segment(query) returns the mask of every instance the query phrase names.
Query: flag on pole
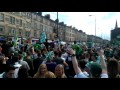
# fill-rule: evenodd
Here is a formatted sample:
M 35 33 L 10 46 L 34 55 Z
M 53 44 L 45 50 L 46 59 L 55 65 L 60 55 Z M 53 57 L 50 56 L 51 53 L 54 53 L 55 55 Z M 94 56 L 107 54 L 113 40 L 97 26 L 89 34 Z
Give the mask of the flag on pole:
M 42 32 L 41 35 L 40 39 L 40 43 L 42 43 L 46 42 L 46 36 L 45 32 Z
M 14 46 L 17 46 L 18 37 L 16 35 L 14 38 Z

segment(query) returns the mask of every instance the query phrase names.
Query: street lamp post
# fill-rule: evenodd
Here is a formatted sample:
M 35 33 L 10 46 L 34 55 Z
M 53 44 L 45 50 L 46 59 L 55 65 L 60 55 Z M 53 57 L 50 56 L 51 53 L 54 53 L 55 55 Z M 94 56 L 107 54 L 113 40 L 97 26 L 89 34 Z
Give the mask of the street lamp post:
M 57 37 L 59 40 L 59 36 L 58 33 L 59 35 L 58 28 L 58 11 L 57 13 Z
M 96 16 L 94 15 L 88 15 L 90 16 L 94 16 L 95 18 L 95 36 L 96 38 Z M 95 38 L 94 39 L 94 44 L 95 42 Z

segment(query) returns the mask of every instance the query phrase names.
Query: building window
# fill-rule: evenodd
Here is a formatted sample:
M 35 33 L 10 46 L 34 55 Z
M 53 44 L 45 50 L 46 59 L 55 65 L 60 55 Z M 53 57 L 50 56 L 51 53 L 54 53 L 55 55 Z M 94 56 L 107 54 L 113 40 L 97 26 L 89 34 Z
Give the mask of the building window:
M 12 24 L 15 24 L 15 17 L 13 17 L 12 20 Z
M 49 33 L 51 34 L 52 33 L 52 29 L 50 27 L 49 29 Z
M 9 34 L 12 34 L 12 28 L 9 28 Z
M 34 33 L 34 37 L 37 37 L 37 31 L 35 29 Z
M 26 17 L 26 12 L 22 12 L 22 16 L 25 17 Z
M 4 14 L 2 12 L 0 15 L 0 21 L 4 22 Z
M 30 37 L 30 32 L 28 31 L 26 31 L 25 35 L 27 36 L 25 37 Z
M 22 34 L 22 29 L 19 29 L 19 36 L 23 35 Z
M 27 22 L 27 28 L 30 29 L 31 27 L 31 23 Z
M 46 25 L 45 28 L 45 32 L 48 32 L 48 29 Z
M 20 20 L 20 25 L 22 28 L 22 20 Z
M 0 33 L 3 33 L 4 29 L 4 27 L 2 26 L 0 26 Z
M 40 22 L 43 23 L 43 17 L 41 17 Z
M 37 30 L 37 23 L 34 23 L 34 30 Z
M 18 24 L 20 24 L 19 19 L 16 19 L 16 24 L 20 25 Z
M 37 20 L 37 14 L 34 14 L 34 20 Z
M 12 24 L 12 17 L 10 15 L 10 24 Z
M 12 29 L 12 34 L 15 35 L 16 33 L 15 29 Z
M 10 24 L 15 24 L 15 17 L 10 16 Z
M 50 25 L 50 23 L 51 22 L 47 21 L 47 25 Z
M 27 18 L 30 19 L 30 13 L 27 13 Z
M 49 34 L 50 32 L 49 27 L 46 28 L 46 29 Z
M 19 16 L 20 16 L 20 12 L 16 12 L 16 15 Z
M 6 14 L 5 20 L 8 24 L 10 21 L 9 19 L 11 18 L 7 15 Z
M 23 28 L 25 28 L 25 23 L 23 23 Z
M 40 31 L 43 31 L 43 25 L 40 24 Z
M 22 12 L 20 12 L 20 16 L 22 16 Z

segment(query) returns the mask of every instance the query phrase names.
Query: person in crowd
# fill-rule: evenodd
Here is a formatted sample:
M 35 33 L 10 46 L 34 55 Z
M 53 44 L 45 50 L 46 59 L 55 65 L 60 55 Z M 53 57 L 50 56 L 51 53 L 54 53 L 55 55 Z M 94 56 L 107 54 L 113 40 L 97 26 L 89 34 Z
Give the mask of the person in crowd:
M 119 71 L 118 70 L 119 66 L 117 65 L 119 65 L 117 60 L 115 59 L 110 59 L 108 62 L 107 66 L 108 74 L 109 78 L 118 78 L 119 76 Z
M 44 60 L 42 57 L 41 51 L 38 52 L 38 57 L 37 58 L 33 60 L 34 71 L 34 75 L 36 73 L 38 69 L 40 64 L 42 64 L 42 63 Z
M 6 55 L 4 56 L 8 56 L 9 52 L 10 44 L 9 46 L 8 41 L 6 41 L 2 44 L 1 48 L 2 46 L 2 53 Z
M 5 73 L 4 71 L 1 75 L 0 73 L 0 78 L 16 78 L 14 76 L 16 67 L 13 66 L 15 65 L 10 64 L 6 66 L 5 71 Z
M 20 64 L 29 71 L 30 69 L 30 67 L 27 62 L 23 60 L 23 58 L 22 54 L 19 54 L 18 58 L 19 56 L 19 62 L 18 60 L 19 64 Z
M 63 67 L 67 67 L 68 65 L 65 61 L 65 60 L 61 58 L 61 54 L 59 57 L 59 52 L 55 51 L 54 53 L 54 57 L 53 62 L 56 62 L 56 64 L 61 64 L 65 66 Z
M 68 68 L 66 70 L 65 68 L 65 73 L 68 79 L 69 78 L 73 78 L 75 76 L 75 72 L 73 67 L 72 60 L 70 53 L 69 53 L 67 49 L 67 53 L 68 55 L 66 59 L 66 63 L 68 64 Z
M 60 64 L 58 64 L 55 68 L 55 72 L 56 78 L 67 78 L 67 76 L 65 74 L 64 70 L 64 66 Z
M 85 70 L 86 68 L 86 66 L 85 66 L 87 62 L 84 60 L 80 60 L 79 59 L 78 64 L 81 69 L 81 70 L 85 76 L 89 77 L 89 75 L 87 71 Z M 77 78 L 77 75 L 75 75 L 74 78 Z
M 33 78 L 45 78 L 45 73 L 48 71 L 47 68 L 46 64 L 41 64 L 38 69 L 37 73 L 35 74 Z
M 20 79 L 31 78 L 33 77 L 29 76 L 29 74 L 26 68 L 22 67 L 21 66 L 18 72 L 18 78 Z
M 0 74 L 4 72 L 6 68 L 6 64 L 7 58 L 6 60 L 5 56 L 0 56 Z
M 18 72 L 20 68 L 20 67 L 23 65 L 19 64 L 19 57 L 17 56 L 13 56 L 12 61 L 13 62 L 11 64 L 15 65 L 13 66 L 16 67 L 14 74 L 14 78 L 18 78 Z
M 0 45 L 0 56 L 1 56 L 5 55 L 2 53 L 2 47 Z
M 29 74 L 32 78 L 34 74 L 33 71 L 34 71 L 33 60 L 31 57 L 31 56 L 30 52 L 27 52 L 27 55 L 25 59 L 23 60 L 27 62 L 30 68 L 29 73 Z
M 44 41 L 44 44 L 47 50 L 48 50 L 49 46 L 48 40 L 47 38 L 45 43 Z
M 56 78 L 55 74 L 53 72 L 49 71 L 45 73 L 45 78 Z
M 54 48 L 55 47 L 54 42 L 54 40 L 52 40 L 52 42 L 50 44 L 51 48 Z
M 101 49 L 99 55 L 100 53 L 100 64 L 96 63 L 92 63 L 90 67 L 91 77 L 94 78 L 108 78 L 107 70 L 107 66 L 105 62 L 104 55 L 104 51 L 102 50 Z M 84 75 L 81 69 L 78 65 L 78 63 L 76 57 L 75 52 L 72 48 L 68 50 L 70 51 L 69 52 L 72 56 L 72 61 L 75 72 L 77 76 L 76 78 L 88 78 L 88 77 Z
M 48 69 L 48 71 L 50 71 L 54 73 L 55 69 L 56 65 L 57 66 L 56 62 L 53 62 L 53 56 L 51 54 L 51 57 L 47 58 L 46 65 Z

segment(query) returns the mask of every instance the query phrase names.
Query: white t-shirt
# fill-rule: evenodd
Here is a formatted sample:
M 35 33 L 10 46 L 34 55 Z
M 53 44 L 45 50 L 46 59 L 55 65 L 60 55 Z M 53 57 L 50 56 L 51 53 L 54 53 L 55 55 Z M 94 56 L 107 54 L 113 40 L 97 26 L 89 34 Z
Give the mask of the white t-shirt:
M 3 78 L 3 74 L 6 72 L 2 72 L 4 73 L 0 74 L 0 78 Z
M 82 72 L 85 76 L 89 77 L 89 74 L 85 71 L 83 72 Z M 77 75 L 75 75 L 74 78 L 77 78 Z
M 16 62 L 14 66 L 15 67 L 16 67 L 14 75 L 14 78 L 18 78 L 18 74 L 19 70 L 22 65 L 17 62 Z
M 89 78 L 82 72 L 80 73 L 73 78 Z M 108 78 L 108 74 L 101 74 L 101 78 Z
M 108 78 L 108 74 L 101 74 L 101 78 Z

